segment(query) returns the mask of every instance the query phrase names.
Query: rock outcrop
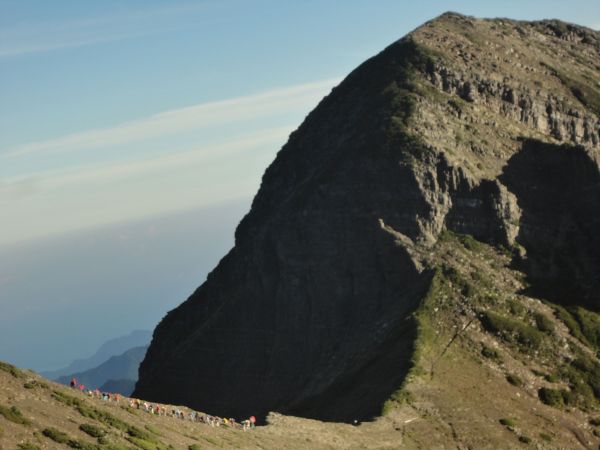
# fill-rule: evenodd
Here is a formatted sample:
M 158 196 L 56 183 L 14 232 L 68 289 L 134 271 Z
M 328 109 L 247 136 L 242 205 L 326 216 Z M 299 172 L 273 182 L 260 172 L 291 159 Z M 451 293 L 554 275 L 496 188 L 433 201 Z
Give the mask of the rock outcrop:
M 522 22 L 507 20 L 480 20 L 449 13 L 427 23 L 361 65 L 327 96 L 296 130 L 265 173 L 251 210 L 237 227 L 235 245 L 193 295 L 160 322 L 142 367 L 134 395 L 150 400 L 187 405 L 220 415 L 242 417 L 275 411 L 328 420 L 368 419 L 380 414 L 383 403 L 401 386 L 414 362 L 419 327 L 415 314 L 432 288 L 435 269 L 430 256 L 436 242 L 448 230 L 515 252 L 515 263 L 527 276 L 533 292 L 552 292 L 552 301 L 600 309 L 600 239 L 597 234 L 600 217 L 600 36 L 598 32 L 556 21 Z M 560 284 L 561 290 L 545 288 Z

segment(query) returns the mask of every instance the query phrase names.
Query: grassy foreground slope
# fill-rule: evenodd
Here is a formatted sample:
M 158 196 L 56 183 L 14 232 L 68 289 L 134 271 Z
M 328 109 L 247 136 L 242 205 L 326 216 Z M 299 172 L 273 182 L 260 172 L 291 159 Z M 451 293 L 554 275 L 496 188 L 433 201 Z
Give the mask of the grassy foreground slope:
M 128 399 L 123 399 L 118 403 L 94 399 L 56 383 L 43 379 L 33 372 L 19 369 L 1 362 L 0 369 L 0 449 L 52 449 L 65 448 L 88 449 L 157 449 L 272 448 L 328 448 L 366 445 L 374 437 L 365 435 L 361 429 L 347 425 L 326 425 L 314 421 L 272 416 L 275 424 L 246 431 L 224 427 L 215 427 L 167 416 L 157 416 L 128 407 Z

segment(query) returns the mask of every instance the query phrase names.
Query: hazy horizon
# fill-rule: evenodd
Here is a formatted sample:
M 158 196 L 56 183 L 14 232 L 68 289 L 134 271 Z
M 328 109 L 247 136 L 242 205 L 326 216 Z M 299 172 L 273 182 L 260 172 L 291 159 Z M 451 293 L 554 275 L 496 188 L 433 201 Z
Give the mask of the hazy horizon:
M 0 255 L 0 269 L 4 276 L 0 283 L 0 338 L 2 344 L 1 360 L 39 371 L 56 369 L 68 365 L 73 359 L 91 356 L 106 340 L 128 334 L 135 329 L 153 329 L 166 312 L 184 301 L 204 280 L 207 274 L 232 247 L 235 226 L 250 207 L 250 197 L 206 208 L 72 233 L 37 240 L 29 244 L 2 248 Z

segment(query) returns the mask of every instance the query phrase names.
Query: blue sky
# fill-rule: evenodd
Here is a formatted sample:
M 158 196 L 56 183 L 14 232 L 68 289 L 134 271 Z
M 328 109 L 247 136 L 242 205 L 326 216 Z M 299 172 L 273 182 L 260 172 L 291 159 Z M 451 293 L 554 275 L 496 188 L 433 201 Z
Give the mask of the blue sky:
M 167 310 L 179 304 L 232 244 L 232 232 L 259 186 L 260 177 L 290 133 L 325 94 L 354 67 L 423 22 L 449 10 L 482 17 L 509 17 L 519 19 L 557 18 L 600 29 L 599 1 L 399 1 L 231 0 L 207 1 L 105 0 L 101 2 L 0 0 L 0 205 L 3 221 L 0 236 L 0 330 L 0 358 L 38 369 L 49 368 L 91 352 L 104 340 L 140 328 L 152 328 Z M 75 317 L 78 322 L 91 313 L 111 326 L 95 326 L 66 350 L 60 346 L 82 330 L 67 330 L 59 325 Z M 4 338 L 30 332 L 33 323 L 47 334 L 43 348 L 33 338 L 13 345 Z M 117 318 L 101 307 L 108 293 L 124 313 Z M 127 277 L 143 279 L 152 266 L 152 284 L 126 285 Z M 182 258 L 170 258 L 168 248 L 177 248 Z M 103 242 L 103 257 L 91 242 Z M 115 271 L 115 260 L 128 261 Z M 145 246 L 150 255 L 132 251 Z M 198 226 L 181 227 L 184 219 Z M 164 277 L 161 281 L 161 261 L 165 261 Z M 57 326 L 44 326 L 49 317 Z

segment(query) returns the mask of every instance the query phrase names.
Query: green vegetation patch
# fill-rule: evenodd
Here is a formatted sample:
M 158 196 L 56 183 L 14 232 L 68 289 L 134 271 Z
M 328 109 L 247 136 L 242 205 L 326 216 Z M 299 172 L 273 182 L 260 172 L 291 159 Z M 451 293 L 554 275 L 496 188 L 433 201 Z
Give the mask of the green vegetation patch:
M 455 111 L 459 114 L 463 114 L 468 107 L 467 102 L 458 97 L 454 98 L 450 98 L 447 102 L 448 105 Z
M 594 426 L 599 426 L 600 424 L 600 417 L 597 417 L 589 419 L 589 423 Z
M 81 424 L 79 427 L 80 430 L 92 437 L 99 438 L 104 436 L 107 434 L 105 430 L 95 425 L 91 424 Z
M 137 415 L 136 410 L 135 410 L 128 405 L 120 405 L 121 409 L 122 409 L 130 414 L 135 415 Z
M 539 370 L 535 368 L 531 368 L 531 372 L 535 375 L 539 377 L 545 377 L 548 375 L 543 371 Z
M 79 399 L 70 395 L 69 395 L 57 390 L 54 390 L 51 395 L 54 399 L 68 406 L 77 406 L 83 402 Z
M 584 408 L 588 407 L 600 400 L 600 364 L 581 351 L 571 363 L 564 366 L 559 370 L 559 376 L 564 380 L 568 382 L 570 388 L 569 399 L 565 398 L 565 403 L 575 405 Z
M 549 382 L 552 383 L 556 383 L 561 380 L 560 379 L 556 374 L 546 374 L 548 375 L 544 375 L 544 379 Z
M 570 77 L 563 73 L 557 73 L 558 76 L 565 85 L 569 88 L 572 93 L 580 102 L 593 111 L 596 115 L 600 115 L 600 92 L 592 87 L 589 83 L 584 83 Z
M 521 321 L 507 317 L 492 311 L 484 311 L 480 317 L 481 323 L 486 330 L 497 334 L 506 341 L 520 345 L 523 349 L 538 349 L 542 343 L 544 335 L 537 329 Z
M 478 240 L 470 234 L 465 234 L 459 233 L 449 230 L 445 230 L 440 233 L 438 238 L 441 242 L 452 243 L 454 242 L 459 244 L 465 248 L 465 249 L 474 253 L 482 253 L 486 248 L 487 244 L 484 243 Z
M 431 343 L 436 337 L 433 325 L 431 323 L 431 317 L 433 308 L 432 304 L 446 292 L 447 286 L 447 282 L 441 270 L 436 270 L 432 277 L 429 288 L 422 301 L 420 306 L 407 320 L 407 329 L 415 329 L 415 335 L 410 363 L 410 368 L 400 388 L 394 392 L 384 404 L 382 408 L 381 415 L 385 416 L 396 407 L 406 403 L 411 403 L 413 399 L 412 394 L 404 387 L 411 378 L 422 375 L 426 372 L 419 363 L 422 359 L 424 352 L 428 351 Z
M 476 253 L 480 253 L 483 251 L 484 247 L 482 243 L 476 239 L 472 235 L 466 234 L 458 234 L 457 236 L 464 247 L 469 250 Z
M 25 378 L 25 375 L 21 370 L 14 366 L 10 364 L 0 361 L 0 370 L 1 370 L 10 374 L 14 377 L 17 378 Z
M 53 427 L 48 427 L 50 428 L 45 428 L 42 432 L 43 435 L 55 442 L 66 445 L 71 448 L 75 449 L 84 450 L 104 450 L 100 445 L 85 442 L 70 438 L 69 435 Z
M 537 312 L 534 315 L 534 319 L 537 327 L 539 331 L 549 334 L 551 334 L 554 332 L 555 328 L 554 322 L 544 314 Z
M 84 442 L 76 440 L 71 440 L 66 444 L 70 447 L 75 449 L 86 450 L 106 450 L 103 447 L 96 444 Z M 114 447 L 111 446 L 110 449 L 113 450 Z
M 3 418 L 14 423 L 23 425 L 27 426 L 31 424 L 31 422 L 23 416 L 20 410 L 15 406 L 9 408 L 0 404 L 0 415 L 5 417 Z
M 566 325 L 569 331 L 572 336 L 587 344 L 589 344 L 586 338 L 583 334 L 580 327 L 575 318 L 567 309 L 563 307 L 558 305 L 554 305 L 556 314 L 559 319 Z
M 521 378 L 516 375 L 512 374 L 508 374 L 506 378 L 509 383 L 517 387 L 519 387 L 523 386 L 523 382 Z
M 105 441 L 106 442 L 98 442 L 101 444 L 109 444 L 108 447 L 101 447 L 102 450 L 135 450 L 134 448 L 129 446 L 117 443 L 109 443 Z
M 559 319 L 563 321 L 573 336 L 589 346 L 593 347 L 596 351 L 600 351 L 600 315 L 581 307 L 571 306 L 573 307 L 565 307 L 554 305 L 556 313 Z
M 541 432 L 540 431 L 539 436 L 543 441 L 548 442 L 552 442 L 552 436 L 549 435 L 545 433 Z
M 40 450 L 40 448 L 38 445 L 28 442 L 24 442 L 26 443 L 21 443 L 17 444 L 17 448 L 20 450 Z
M 519 441 L 526 444 L 530 444 L 532 441 L 533 440 L 529 437 L 525 435 L 522 435 L 518 437 L 518 439 Z
M 483 344 L 482 348 L 481 353 L 485 358 L 493 360 L 498 362 L 502 360 L 501 356 L 498 350 L 492 348 L 484 344 Z
M 25 382 L 23 386 L 26 389 L 34 389 L 36 388 L 49 389 L 49 385 L 43 382 L 42 382 L 35 380 L 30 380 L 26 382 Z
M 507 302 L 508 309 L 511 315 L 518 317 L 522 317 L 526 313 L 526 309 L 523 304 L 519 301 L 515 299 L 508 299 Z
M 598 395 L 594 388 L 593 383 L 598 381 L 593 378 L 598 375 L 593 373 L 589 374 L 580 372 L 576 369 L 571 370 L 565 367 L 565 377 L 569 383 L 569 390 L 565 389 L 542 388 L 538 391 L 538 395 L 541 401 L 549 406 L 558 407 L 566 406 L 577 407 L 585 410 L 598 403 Z
M 514 419 L 506 418 L 502 418 L 499 420 L 500 424 L 510 428 L 514 428 L 516 426 L 516 422 Z
M 443 278 L 448 281 L 459 290 L 462 295 L 468 298 L 474 297 L 477 291 L 473 284 L 468 280 L 457 270 L 453 267 L 445 266 L 442 269 Z
M 147 424 L 146 426 L 145 424 L 145 429 L 151 433 L 158 436 L 161 436 L 161 432 L 155 427 L 149 424 Z
M 44 436 L 54 441 L 54 442 L 66 444 L 70 440 L 69 436 L 65 433 L 55 428 L 50 427 L 43 430 L 42 433 Z
M 385 415 L 389 414 L 392 410 L 401 405 L 413 402 L 413 397 L 411 393 L 402 387 L 400 389 L 396 390 L 384 404 L 382 408 L 381 415 L 385 416 Z
M 552 71 L 554 76 L 555 76 L 562 82 L 581 103 L 591 110 L 597 115 L 600 115 L 600 91 L 594 87 L 594 83 L 587 82 L 583 82 L 579 79 L 572 76 L 563 71 L 544 63 L 541 63 Z
M 129 427 L 125 430 L 130 437 L 149 441 L 154 441 L 151 435 L 145 431 L 142 430 L 133 426 L 127 426 Z
M 221 443 L 215 439 L 205 435 L 202 435 L 201 438 L 215 446 L 222 447 Z
M 538 392 L 538 396 L 541 401 L 546 404 L 550 406 L 557 407 L 562 407 L 565 403 L 565 399 L 569 400 L 568 399 L 568 395 L 566 391 L 557 389 L 543 387 Z
M 130 442 L 134 444 L 138 447 L 144 450 L 168 450 L 172 447 L 166 445 L 162 443 L 130 436 L 130 437 L 125 438 Z

